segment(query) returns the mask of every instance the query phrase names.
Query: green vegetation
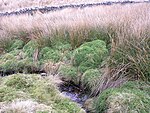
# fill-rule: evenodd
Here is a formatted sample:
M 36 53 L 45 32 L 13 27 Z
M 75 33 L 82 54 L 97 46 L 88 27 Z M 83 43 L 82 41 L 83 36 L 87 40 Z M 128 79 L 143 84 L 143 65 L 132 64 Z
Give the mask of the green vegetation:
M 124 44 L 120 45 L 110 58 L 110 62 L 109 62 L 112 68 L 121 67 L 119 66 L 123 65 L 127 66 L 126 69 L 127 70 L 124 75 L 126 75 L 126 74 L 131 78 L 137 78 L 146 81 L 150 81 L 150 38 L 134 39 L 132 38 L 125 41 Z
M 58 62 L 60 60 L 61 56 L 60 52 L 57 50 L 55 50 L 49 47 L 45 47 L 41 49 L 43 50 L 40 51 L 40 58 L 38 59 L 41 59 L 41 62 L 45 62 L 49 60 L 51 60 L 55 62 Z
M 74 113 L 72 112 L 79 113 L 85 113 L 79 106 L 67 98 L 63 97 L 58 90 L 55 84 L 50 80 L 49 79 L 40 77 L 40 75 L 32 74 L 15 74 L 4 78 L 0 78 L 2 79 L 2 81 L 0 85 L 0 102 L 6 103 L 12 103 L 19 99 L 20 100 L 30 100 L 38 102 L 41 106 L 40 108 L 42 109 L 42 105 L 48 106 L 49 107 L 48 111 L 52 110 L 53 111 L 57 113 L 61 112 L 68 113 Z M 28 106 L 29 108 L 32 106 Z M 41 111 L 37 111 L 35 112 L 39 112 Z M 20 111 L 15 111 L 18 112 Z M 5 112 L 7 112 L 6 110 Z
M 24 44 L 25 43 L 21 40 L 17 39 L 15 40 L 14 40 L 12 45 L 11 46 L 9 50 L 10 51 L 21 49 L 23 48 Z
M 6 72 L 14 72 L 12 71 L 17 72 L 30 72 L 34 70 L 37 70 L 38 68 L 38 66 L 33 63 L 31 58 L 25 57 L 24 58 L 24 53 L 21 51 L 12 51 L 9 53 L 7 53 L 1 56 L 0 57 L 0 70 L 5 73 Z
M 9 37 L 0 39 L 0 72 L 5 74 L 6 73 L 33 73 L 41 70 L 47 72 L 47 75 L 51 74 L 55 75 L 56 74 L 63 80 L 74 82 L 76 85 L 80 85 L 81 89 L 85 89 L 89 93 L 96 89 L 96 91 L 101 93 L 98 96 L 88 100 L 85 104 L 87 104 L 87 109 L 95 110 L 95 113 L 104 113 L 115 112 L 113 113 L 123 112 L 134 113 L 132 112 L 149 113 L 150 99 L 150 42 L 149 33 L 143 31 L 144 35 L 140 34 L 139 37 L 135 35 L 124 32 L 129 29 L 122 31 L 124 28 L 117 27 L 110 24 L 104 31 L 99 28 L 80 28 L 76 30 L 65 31 L 61 29 L 56 31 L 48 36 L 44 36 L 40 30 L 35 30 L 30 34 L 33 35 L 33 39 L 29 39 L 29 33 L 21 32 L 17 35 L 18 39 Z M 2 104 L 7 107 L 3 111 L 15 113 L 20 113 L 19 109 L 8 106 L 17 106 L 17 103 L 22 103 L 29 102 L 35 107 L 33 112 L 42 113 L 47 113 L 51 112 L 58 113 L 82 113 L 86 112 L 77 105 L 77 104 L 62 96 L 57 86 L 52 82 L 56 80 L 49 80 L 48 77 L 42 77 L 35 74 L 16 74 L 6 77 L 0 78 L 0 106 Z M 30 109 L 30 106 L 26 107 Z M 128 81 L 133 80 L 135 81 Z
M 33 55 L 35 51 L 38 47 L 38 45 L 35 40 L 33 40 L 29 41 L 23 48 L 23 51 L 27 57 L 33 57 Z
M 125 83 L 122 87 L 118 88 L 111 88 L 104 91 L 100 94 L 95 104 L 96 112 L 97 113 L 102 113 L 111 111 L 112 112 L 123 112 L 125 111 L 129 113 L 136 112 L 144 113 L 148 113 L 150 109 L 149 110 L 150 102 L 150 97 L 147 92 L 142 90 L 139 88 L 137 88 L 133 87 L 137 85 L 137 84 L 141 85 L 139 83 L 133 82 Z M 136 84 L 132 86 L 131 85 L 131 84 Z M 148 87 L 149 89 L 149 86 Z
M 95 69 L 90 69 L 86 71 L 84 71 L 86 72 L 82 75 L 81 80 L 82 85 L 86 88 L 90 89 L 90 90 L 95 86 L 96 86 L 99 79 L 99 76 L 100 78 L 102 74 L 101 74 L 99 70 Z
M 124 84 L 121 86 L 119 87 L 122 88 L 134 89 L 137 90 L 135 89 L 140 90 L 144 92 L 145 92 L 150 95 L 150 83 L 149 82 L 139 81 L 128 81 L 128 82 Z
M 77 68 L 70 65 L 63 65 L 65 66 L 61 66 L 59 70 L 61 76 L 66 79 L 70 81 L 78 82 L 77 81 L 78 76 L 78 72 Z
M 106 45 L 104 41 L 100 40 L 93 40 L 95 41 L 87 42 L 83 44 L 78 48 L 74 51 L 73 56 L 73 65 L 79 67 L 79 71 L 82 73 L 84 73 L 86 70 L 91 69 L 97 68 L 99 65 L 100 67 L 100 65 L 105 58 L 108 52 L 107 48 L 106 50 Z

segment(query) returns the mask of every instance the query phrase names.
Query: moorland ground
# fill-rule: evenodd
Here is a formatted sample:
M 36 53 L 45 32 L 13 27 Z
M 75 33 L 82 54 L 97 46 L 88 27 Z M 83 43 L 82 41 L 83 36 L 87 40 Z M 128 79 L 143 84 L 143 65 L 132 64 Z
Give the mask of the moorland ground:
M 0 17 L 0 71 L 1 75 L 14 74 L 10 76 L 0 78 L 0 110 L 7 112 L 19 112 L 23 111 L 44 112 L 64 112 L 69 113 L 76 112 L 74 113 L 86 112 L 78 106 L 78 105 L 65 97 L 64 98 L 58 90 L 57 84 L 60 84 L 59 80 L 71 81 L 80 86 L 82 90 L 87 90 L 91 97 L 85 103 L 85 108 L 91 112 L 98 113 L 109 112 L 136 112 L 145 113 L 150 111 L 149 107 L 150 105 L 150 84 L 149 86 L 150 77 L 150 4 L 141 3 L 139 4 L 133 4 L 104 6 L 88 7 L 81 9 L 74 9 L 70 8 L 59 11 L 42 14 L 38 12 L 32 15 L 19 15 Z M 43 78 L 36 74 L 31 74 L 41 70 L 44 71 L 48 76 Z M 28 105 L 22 104 L 18 105 L 18 103 L 26 103 L 26 102 L 33 106 L 31 110 Z M 8 9 L 14 8 L 9 5 L 8 4 Z M 16 74 L 17 73 L 24 73 L 22 74 Z M 22 7 L 26 7 L 23 4 Z M 55 76 L 58 77 L 56 80 Z

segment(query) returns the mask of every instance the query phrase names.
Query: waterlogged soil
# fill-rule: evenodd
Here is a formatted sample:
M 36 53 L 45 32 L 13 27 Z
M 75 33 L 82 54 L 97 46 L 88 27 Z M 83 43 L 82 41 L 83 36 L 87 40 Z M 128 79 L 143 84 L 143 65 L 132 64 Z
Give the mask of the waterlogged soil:
M 64 81 L 64 83 L 60 85 L 59 86 L 59 91 L 65 96 L 69 98 L 73 101 L 77 103 L 84 109 L 84 104 L 87 99 L 88 99 L 89 95 L 88 96 L 87 92 L 83 91 L 80 87 L 72 82 L 66 81 Z M 6 72 L 6 73 L 1 72 L 0 75 L 1 77 L 10 76 L 12 75 L 10 74 L 15 74 L 15 72 L 11 71 L 10 72 Z M 40 74 L 40 70 L 39 72 L 35 72 L 38 74 Z
M 83 108 L 85 102 L 88 98 L 88 95 L 85 91 L 81 90 L 81 88 L 73 83 L 71 82 L 65 82 L 65 83 L 60 85 L 59 88 L 60 92 L 65 96 L 69 98 L 73 101 L 77 103 Z

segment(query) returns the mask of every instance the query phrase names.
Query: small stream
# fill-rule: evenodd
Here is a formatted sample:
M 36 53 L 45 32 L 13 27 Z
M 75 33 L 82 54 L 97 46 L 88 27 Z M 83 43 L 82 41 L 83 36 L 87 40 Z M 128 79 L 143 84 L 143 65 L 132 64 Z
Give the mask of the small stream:
M 81 87 L 77 85 L 72 82 L 68 81 L 63 81 L 63 84 L 59 85 L 59 90 L 64 96 L 69 98 L 73 101 L 77 103 L 84 109 L 85 109 L 86 113 L 90 113 L 84 108 L 84 104 L 85 102 L 89 97 L 88 93 L 84 91 L 80 88 Z M 10 71 L 8 72 L 7 72 L 3 73 L 5 72 L 0 72 L 0 77 L 3 77 L 8 76 L 12 74 L 16 74 L 15 73 L 14 71 Z M 40 74 L 42 77 L 41 71 L 37 71 L 39 72 L 32 72 L 35 73 Z
M 84 109 L 84 103 L 88 98 L 88 94 L 84 91 L 81 90 L 79 86 L 74 84 L 75 83 L 70 82 L 66 82 L 62 84 L 59 86 L 59 88 L 60 92 L 65 96 L 69 98 L 73 101 L 77 103 Z

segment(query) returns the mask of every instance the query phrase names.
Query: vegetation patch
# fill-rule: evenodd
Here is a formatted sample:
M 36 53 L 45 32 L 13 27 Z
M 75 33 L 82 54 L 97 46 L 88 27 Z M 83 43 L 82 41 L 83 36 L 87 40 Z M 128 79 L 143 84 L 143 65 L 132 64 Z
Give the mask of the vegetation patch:
M 53 110 L 51 106 L 48 106 L 44 104 L 41 104 L 33 100 L 29 99 L 28 100 L 22 99 L 23 100 L 16 99 L 18 100 L 14 100 L 14 101 L 1 104 L 0 106 L 2 106 L 2 108 L 0 107 L 1 112 L 14 113 L 26 113 L 24 112 L 32 113 L 30 112 L 39 113 L 48 113 L 55 112 L 57 111 Z
M 26 93 L 24 93 L 24 92 L 11 87 L 7 87 L 6 85 L 2 86 L 0 88 L 0 103 L 3 102 L 8 102 L 13 101 L 13 100 L 18 98 L 23 99 L 29 99 L 30 97 L 30 95 Z
M 78 76 L 78 72 L 77 68 L 70 65 L 62 65 L 59 70 L 59 72 L 62 77 L 63 78 L 69 81 L 73 81 L 73 82 L 77 83 Z
M 25 43 L 21 40 L 17 39 L 15 40 L 14 40 L 12 45 L 11 46 L 9 50 L 10 51 L 21 49 L 23 48 L 24 44 Z
M 27 57 L 33 57 L 33 55 L 35 51 L 38 47 L 38 45 L 35 40 L 31 40 L 23 47 L 23 51 Z
M 10 73 L 13 72 L 17 73 L 18 72 L 23 72 L 28 73 L 26 72 L 31 72 L 38 69 L 39 68 L 38 65 L 34 64 L 32 58 L 26 57 L 25 57 L 23 52 L 21 51 L 13 50 L 15 51 L 11 51 L 10 53 L 3 54 L 5 55 L 0 56 L 0 68 L 1 72 L 5 73 L 10 72 Z
M 95 41 L 87 42 L 83 44 L 78 48 L 74 51 L 73 56 L 73 65 L 79 67 L 79 71 L 82 73 L 84 73 L 86 70 L 91 69 L 97 68 L 99 65 L 100 67 L 100 65 L 105 58 L 108 52 L 107 48 L 106 50 L 106 45 L 104 41 L 100 40 L 93 40 Z
M 31 103 L 36 103 L 37 106 L 40 107 L 39 109 L 37 109 L 33 107 L 36 111 L 36 112 L 46 112 L 51 110 L 52 111 L 58 112 L 71 113 L 75 112 L 76 113 L 85 113 L 85 111 L 80 108 L 77 104 L 73 102 L 69 99 L 61 95 L 61 94 L 56 86 L 53 81 L 51 77 L 51 79 L 47 78 L 43 78 L 39 75 L 33 74 L 15 74 L 7 77 L 1 78 L 0 78 L 2 82 L 1 81 L 0 88 L 0 103 L 3 102 L 4 106 L 3 108 L 7 108 L 8 109 L 2 109 L 6 112 L 8 112 L 10 109 L 6 106 L 11 105 L 17 105 L 13 108 L 11 107 L 10 107 L 12 111 L 18 110 L 15 112 L 19 113 L 21 111 L 19 110 L 24 110 L 24 108 L 19 109 L 21 108 L 19 106 L 17 107 L 18 104 L 15 103 L 23 103 L 29 100 L 31 100 Z M 32 107 L 30 106 L 23 105 L 21 106 L 26 106 L 25 108 L 28 109 Z M 45 111 L 42 109 L 44 106 L 45 110 Z M 41 111 L 39 111 L 40 109 L 41 108 Z M 19 98 L 19 102 L 18 101 Z
M 111 65 L 111 68 L 122 67 L 120 66 L 125 65 L 126 67 L 126 71 L 124 75 L 128 75 L 131 78 L 135 79 L 135 78 L 146 81 L 150 81 L 150 49 L 150 38 L 145 37 L 145 38 L 136 39 L 132 38 L 128 39 L 124 42 L 125 43 L 118 46 L 120 47 L 117 47 L 115 52 L 111 56 L 109 64 Z
M 99 79 L 99 76 L 100 78 L 102 74 L 101 73 L 98 69 L 90 69 L 86 71 L 85 72 L 82 76 L 81 79 L 81 83 L 85 89 L 87 88 L 91 90 L 94 86 L 96 86 Z
M 61 56 L 60 52 L 57 50 L 52 49 L 54 48 L 49 47 L 45 47 L 41 49 L 43 50 L 40 51 L 40 58 L 39 58 L 41 62 L 45 63 L 44 62 L 46 63 L 48 60 L 51 60 L 55 62 L 58 62 L 60 60 Z
M 33 73 L 44 70 L 43 76 L 60 74 L 61 77 L 69 81 L 73 81 L 77 84 L 81 84 L 84 88 L 92 89 L 94 86 L 97 93 L 103 91 L 98 97 L 94 105 L 97 113 L 110 112 L 127 112 L 131 113 L 135 112 L 146 113 L 150 111 L 149 107 L 150 105 L 150 89 L 149 85 L 150 79 L 150 32 L 149 4 L 143 3 L 135 5 L 121 5 L 111 6 L 105 8 L 102 6 L 83 9 L 81 8 L 73 13 L 70 9 L 44 15 L 39 18 L 36 14 L 32 14 L 33 18 L 27 17 L 31 15 L 17 16 L 17 22 L 15 15 L 13 18 L 9 17 L 2 17 L 0 23 L 0 75 L 9 75 L 13 73 Z M 43 78 L 38 75 L 15 74 L 11 76 L 0 78 L 0 113 L 2 106 L 5 106 L 2 112 L 23 112 L 18 105 L 24 104 L 24 108 L 26 108 L 25 103 L 31 103 L 28 105 L 32 106 L 33 110 L 24 109 L 25 111 L 41 113 L 53 112 L 76 113 L 84 112 L 78 105 L 68 99 L 63 97 L 58 90 L 55 84 L 51 83 L 56 80 Z M 93 99 L 86 102 L 91 103 L 89 108 L 92 108 Z M 6 2 L 1 5 L 8 6 L 10 4 Z M 111 88 L 121 85 L 123 82 L 124 84 L 118 88 Z M 63 64 L 60 68 L 58 64 Z M 12 108 L 12 106 L 17 106 L 17 108 Z M 135 80 L 126 83 L 129 80 Z M 108 56 L 107 61 L 104 59 Z M 104 73 L 99 72 L 101 69 Z M 134 81 L 138 79 L 138 83 Z M 104 60 L 104 65 L 102 64 Z
M 150 101 L 150 97 L 147 92 L 143 91 L 139 89 L 128 87 L 130 83 L 128 83 L 126 84 L 120 88 L 111 88 L 104 91 L 100 94 L 95 104 L 96 108 L 95 106 L 96 113 L 102 113 L 107 112 L 109 113 L 110 111 L 113 112 L 123 112 L 125 111 L 129 113 L 136 112 L 145 113 L 149 112 Z

